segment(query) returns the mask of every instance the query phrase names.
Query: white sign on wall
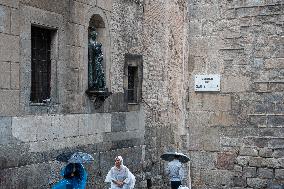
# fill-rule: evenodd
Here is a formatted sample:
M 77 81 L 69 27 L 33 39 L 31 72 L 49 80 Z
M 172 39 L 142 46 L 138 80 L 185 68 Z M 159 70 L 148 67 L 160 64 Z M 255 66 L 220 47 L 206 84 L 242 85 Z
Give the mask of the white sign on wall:
M 206 75 L 195 75 L 195 85 L 194 87 L 195 91 L 220 91 L 220 75 L 216 74 L 210 74 Z

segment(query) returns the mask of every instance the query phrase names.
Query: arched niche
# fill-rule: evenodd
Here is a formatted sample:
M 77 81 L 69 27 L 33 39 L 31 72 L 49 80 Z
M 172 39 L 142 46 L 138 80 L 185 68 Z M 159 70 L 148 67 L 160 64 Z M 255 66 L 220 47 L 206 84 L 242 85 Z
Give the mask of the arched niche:
M 88 34 L 88 42 L 89 40 L 88 50 L 88 94 L 92 96 L 102 96 L 104 100 L 104 98 L 110 95 L 109 90 L 108 92 L 109 82 L 109 57 L 110 57 L 109 50 L 110 46 L 109 45 L 108 33 L 105 21 L 101 15 L 97 14 L 93 14 L 90 19 L 89 21 Z M 96 36 L 95 38 L 96 44 L 101 44 L 102 57 L 103 57 L 102 61 L 100 62 L 101 67 L 96 65 L 98 67 L 93 67 L 95 66 L 90 64 L 90 58 L 94 57 L 93 56 L 92 54 L 93 52 L 94 51 L 90 50 L 90 43 L 93 39 L 92 35 L 94 31 L 96 32 Z M 101 76 L 103 73 L 105 89 L 100 88 L 99 90 L 97 89 L 91 88 L 90 81 L 95 80 L 90 75 L 94 69 L 98 70 L 98 69 L 102 68 L 102 72 L 100 72 Z M 95 78 L 99 76 L 95 74 Z
M 89 22 L 88 32 L 90 32 L 90 30 L 93 26 L 94 27 L 96 28 L 96 32 L 98 33 L 97 37 L 97 41 L 103 44 L 106 44 L 106 28 L 105 23 L 102 17 L 98 14 L 94 14 L 91 18 Z

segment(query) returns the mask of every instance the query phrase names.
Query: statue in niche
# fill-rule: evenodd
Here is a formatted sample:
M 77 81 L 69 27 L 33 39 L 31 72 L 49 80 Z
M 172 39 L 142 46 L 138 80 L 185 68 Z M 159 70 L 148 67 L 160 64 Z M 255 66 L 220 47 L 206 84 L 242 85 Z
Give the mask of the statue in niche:
M 88 53 L 88 82 L 89 90 L 101 91 L 105 91 L 106 89 L 105 78 L 105 74 L 103 69 L 102 60 L 103 62 L 102 44 L 96 41 L 97 35 L 97 31 L 96 33 L 95 27 L 91 27 L 89 33 Z

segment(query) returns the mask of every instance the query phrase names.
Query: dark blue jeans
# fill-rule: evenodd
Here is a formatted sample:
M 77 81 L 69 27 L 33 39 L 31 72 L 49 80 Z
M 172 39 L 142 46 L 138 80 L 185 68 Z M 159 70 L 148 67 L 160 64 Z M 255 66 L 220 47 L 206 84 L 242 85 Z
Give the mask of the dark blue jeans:
M 179 189 L 177 188 L 181 185 L 181 181 L 171 181 L 171 188 L 174 189 Z

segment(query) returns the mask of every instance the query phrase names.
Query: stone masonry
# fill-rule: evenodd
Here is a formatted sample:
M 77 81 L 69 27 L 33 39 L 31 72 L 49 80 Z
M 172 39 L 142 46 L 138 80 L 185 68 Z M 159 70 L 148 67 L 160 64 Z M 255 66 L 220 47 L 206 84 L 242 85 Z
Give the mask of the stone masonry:
M 221 91 L 217 93 L 197 93 L 192 90 L 192 84 L 189 84 L 189 96 L 187 104 L 187 122 L 189 137 L 189 148 L 191 159 L 192 188 L 283 188 L 283 151 L 284 147 L 283 132 L 283 88 L 284 84 L 283 77 L 284 54 L 283 43 L 283 20 L 284 6 L 283 1 L 266 1 L 262 0 L 252 1 L 247 0 L 241 1 L 189 1 L 189 74 L 191 78 L 196 74 L 203 73 L 221 74 Z
M 161 154 L 168 151 L 180 151 L 190 156 L 191 161 L 183 166 L 186 172 L 183 184 L 195 189 L 255 189 L 259 188 L 284 189 L 284 92 L 284 32 L 284 2 L 280 0 L 77 0 L 0 0 L 0 178 L 0 189 L 47 188 L 60 179 L 59 171 L 66 163 L 55 160 L 58 155 L 78 151 L 84 151 L 94 155 L 95 163 L 85 165 L 88 172 L 87 188 L 106 189 L 107 185 L 104 179 L 116 155 L 123 155 L 125 163 L 136 176 L 135 189 L 170 189 L 169 181 L 164 172 L 166 162 L 160 159 Z M 53 29 L 51 67 L 51 100 L 44 104 L 30 103 L 31 74 L 31 26 L 37 26 Z M 107 88 L 113 93 L 99 104 L 85 93 L 88 87 L 88 27 L 95 22 L 99 27 L 99 38 L 103 44 L 104 62 Z M 127 104 L 125 65 L 125 54 L 143 56 L 142 97 L 137 104 Z M 221 78 L 221 90 L 216 92 L 194 92 L 194 77 L 199 74 L 219 74 Z

